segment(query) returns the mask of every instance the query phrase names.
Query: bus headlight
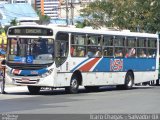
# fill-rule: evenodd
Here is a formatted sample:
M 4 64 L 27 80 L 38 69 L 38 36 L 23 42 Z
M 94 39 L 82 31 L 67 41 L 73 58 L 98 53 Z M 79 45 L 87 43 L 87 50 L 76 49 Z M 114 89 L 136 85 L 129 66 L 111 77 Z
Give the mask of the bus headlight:
M 42 78 L 46 77 L 52 73 L 53 72 L 53 68 L 52 68 L 45 73 L 41 75 Z

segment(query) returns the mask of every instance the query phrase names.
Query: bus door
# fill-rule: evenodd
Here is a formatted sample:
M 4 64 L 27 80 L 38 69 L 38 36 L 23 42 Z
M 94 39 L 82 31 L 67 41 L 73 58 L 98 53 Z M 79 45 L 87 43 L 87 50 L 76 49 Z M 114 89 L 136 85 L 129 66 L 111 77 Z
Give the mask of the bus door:
M 66 61 L 68 55 L 69 47 L 69 37 L 68 33 L 59 32 L 58 34 L 57 32 L 55 47 L 56 51 L 55 49 L 56 54 L 55 52 L 56 57 L 56 61 L 55 61 L 57 69 L 59 67 L 61 72 L 62 70 L 64 72 L 66 69 L 64 65 L 64 67 L 60 66 Z

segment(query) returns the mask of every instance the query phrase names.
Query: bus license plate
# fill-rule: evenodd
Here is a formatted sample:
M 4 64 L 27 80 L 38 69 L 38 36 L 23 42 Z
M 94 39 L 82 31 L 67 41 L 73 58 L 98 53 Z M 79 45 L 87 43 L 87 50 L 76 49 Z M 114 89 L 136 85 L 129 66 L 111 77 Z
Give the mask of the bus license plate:
M 29 82 L 31 80 L 28 78 L 22 78 L 21 81 L 24 82 Z

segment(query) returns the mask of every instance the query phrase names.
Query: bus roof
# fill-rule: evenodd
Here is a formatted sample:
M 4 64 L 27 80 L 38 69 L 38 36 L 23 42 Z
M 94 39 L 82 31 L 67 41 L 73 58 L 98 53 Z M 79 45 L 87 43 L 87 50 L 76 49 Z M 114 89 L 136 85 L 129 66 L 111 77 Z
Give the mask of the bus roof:
M 131 32 L 128 30 L 111 30 L 106 28 L 98 29 L 94 29 L 90 27 L 82 28 L 75 28 L 75 26 L 65 26 L 49 25 L 35 25 L 37 26 L 33 25 L 21 25 L 17 26 L 13 26 L 9 28 L 29 27 L 33 27 L 48 28 L 53 29 L 53 31 L 57 32 L 61 31 L 62 32 L 79 33 L 95 34 L 104 35 L 113 35 L 124 36 L 139 37 L 145 37 L 158 38 L 158 35 L 157 34 L 145 33 L 135 32 Z

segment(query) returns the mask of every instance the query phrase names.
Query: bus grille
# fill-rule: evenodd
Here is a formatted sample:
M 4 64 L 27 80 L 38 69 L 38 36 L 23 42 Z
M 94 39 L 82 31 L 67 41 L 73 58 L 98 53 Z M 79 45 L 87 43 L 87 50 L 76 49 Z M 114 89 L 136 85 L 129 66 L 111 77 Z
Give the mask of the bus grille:
M 39 82 L 39 79 L 35 80 L 30 80 L 24 79 L 26 80 L 20 79 L 15 78 L 15 80 L 14 78 L 15 83 L 22 84 L 35 84 Z
M 48 64 L 24 64 L 18 63 L 20 64 L 11 63 L 7 63 L 7 64 L 10 68 L 22 70 L 36 70 L 46 68 L 50 66 L 51 64 L 52 66 L 52 63 Z

